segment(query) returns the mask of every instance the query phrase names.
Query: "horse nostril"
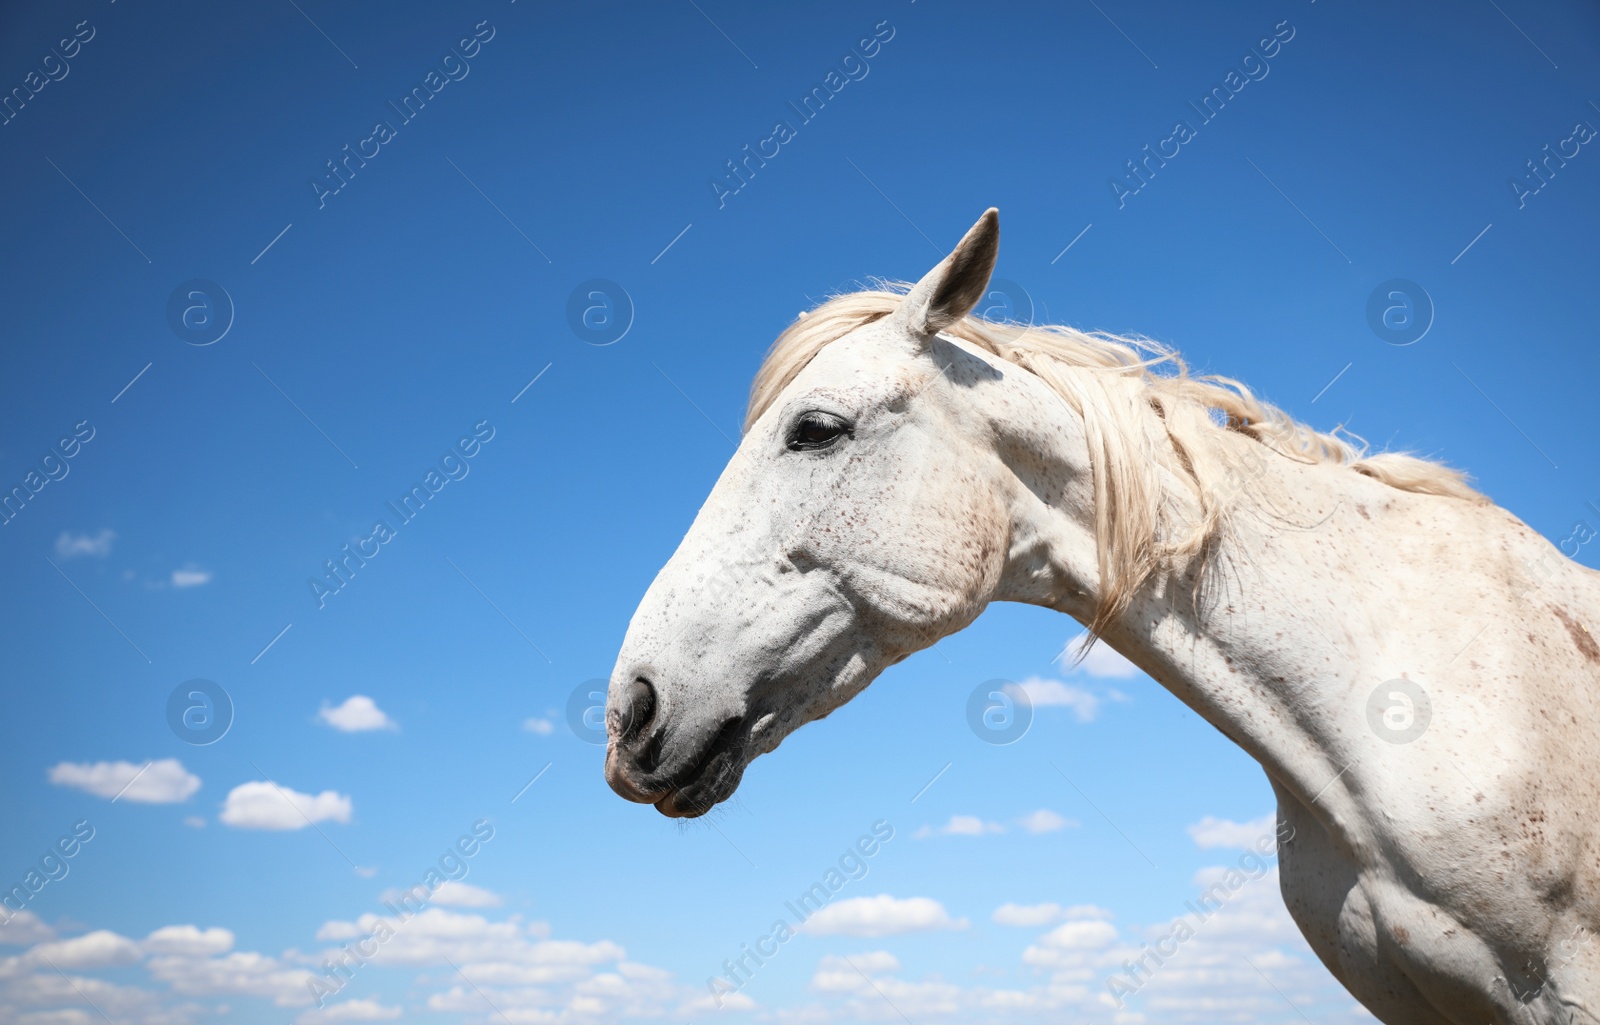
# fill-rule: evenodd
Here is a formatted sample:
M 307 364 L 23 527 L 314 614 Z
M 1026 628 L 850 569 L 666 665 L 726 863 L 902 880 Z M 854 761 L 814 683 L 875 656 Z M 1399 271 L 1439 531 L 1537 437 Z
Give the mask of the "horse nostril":
M 619 720 L 619 739 L 625 742 L 633 740 L 651 723 L 656 710 L 656 699 L 655 690 L 648 680 L 640 676 L 630 683 L 625 694 L 625 701 Z

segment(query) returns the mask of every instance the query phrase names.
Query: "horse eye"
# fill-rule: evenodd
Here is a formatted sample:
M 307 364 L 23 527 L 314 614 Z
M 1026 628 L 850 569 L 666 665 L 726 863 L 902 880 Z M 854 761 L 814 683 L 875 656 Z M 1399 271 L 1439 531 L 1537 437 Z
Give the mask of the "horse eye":
M 840 437 L 849 433 L 849 425 L 839 417 L 819 412 L 807 412 L 798 419 L 791 431 L 787 446 L 790 451 L 818 450 L 829 447 Z

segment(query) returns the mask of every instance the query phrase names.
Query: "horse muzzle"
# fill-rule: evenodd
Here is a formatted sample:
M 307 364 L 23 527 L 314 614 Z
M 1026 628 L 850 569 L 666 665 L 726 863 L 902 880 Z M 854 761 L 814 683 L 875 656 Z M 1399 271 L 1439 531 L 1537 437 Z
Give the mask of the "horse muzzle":
M 700 724 L 672 724 L 660 721 L 659 704 L 653 683 L 641 676 L 628 683 L 607 716 L 609 739 L 605 768 L 606 781 L 618 795 L 633 802 L 651 804 L 666 817 L 696 818 L 735 792 L 745 767 L 746 716 L 738 715 Z

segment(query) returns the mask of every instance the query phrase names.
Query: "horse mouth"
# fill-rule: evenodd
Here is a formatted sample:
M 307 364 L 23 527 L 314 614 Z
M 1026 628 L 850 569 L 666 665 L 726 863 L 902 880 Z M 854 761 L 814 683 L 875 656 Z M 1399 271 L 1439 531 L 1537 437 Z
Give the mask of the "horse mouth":
M 743 717 L 736 717 L 726 722 L 706 748 L 700 759 L 684 770 L 674 774 L 665 792 L 653 805 L 662 815 L 672 818 L 695 818 L 703 815 L 717 804 L 731 796 L 739 785 L 745 765 L 744 752 Z

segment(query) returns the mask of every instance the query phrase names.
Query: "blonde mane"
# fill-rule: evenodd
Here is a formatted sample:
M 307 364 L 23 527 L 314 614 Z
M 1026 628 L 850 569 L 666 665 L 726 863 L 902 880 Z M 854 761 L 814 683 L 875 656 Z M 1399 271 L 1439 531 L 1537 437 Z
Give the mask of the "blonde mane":
M 1461 471 L 1404 453 L 1367 454 L 1366 443 L 1352 435 L 1317 431 L 1256 397 L 1237 380 L 1209 375 L 1194 377 L 1178 353 L 1146 339 L 1080 331 L 1061 325 L 1020 326 L 969 316 L 942 332 L 1024 369 L 1041 379 L 1084 420 L 1093 473 L 1101 598 L 1091 630 L 1094 634 L 1124 611 L 1136 590 L 1164 560 L 1205 553 L 1244 482 L 1238 462 L 1221 442 L 1223 434 L 1240 434 L 1293 461 L 1340 465 L 1404 491 L 1484 502 Z M 753 381 L 744 428 L 746 432 L 823 347 L 896 310 L 909 286 L 885 281 L 882 287 L 834 296 L 794 321 L 775 341 Z M 1163 470 L 1187 482 L 1200 512 L 1182 530 L 1173 528 Z

